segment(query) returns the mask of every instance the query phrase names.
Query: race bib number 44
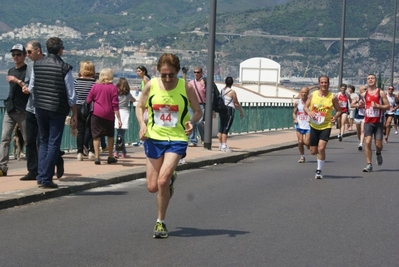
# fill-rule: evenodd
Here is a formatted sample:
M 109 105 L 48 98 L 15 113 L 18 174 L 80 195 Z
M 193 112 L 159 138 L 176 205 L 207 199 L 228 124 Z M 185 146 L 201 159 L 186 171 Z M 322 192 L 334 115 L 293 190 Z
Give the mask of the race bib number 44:
M 160 126 L 167 127 L 176 127 L 176 126 L 178 122 L 178 105 L 165 105 L 155 104 L 152 106 L 154 115 L 154 120 L 155 124 Z

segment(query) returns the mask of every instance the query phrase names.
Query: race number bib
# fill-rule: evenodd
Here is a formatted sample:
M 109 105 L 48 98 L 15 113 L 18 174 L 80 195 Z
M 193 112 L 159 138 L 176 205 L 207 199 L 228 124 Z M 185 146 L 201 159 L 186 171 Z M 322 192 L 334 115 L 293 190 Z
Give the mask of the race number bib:
M 311 120 L 311 122 L 317 125 L 318 125 L 322 124 L 325 120 L 325 118 L 326 114 L 323 112 L 317 112 L 319 113 L 315 113 L 315 115 Z
M 297 114 L 297 120 L 300 121 L 308 121 L 309 119 L 309 117 L 306 112 L 302 112 L 298 111 Z
M 341 108 L 345 108 L 347 106 L 347 102 L 343 101 L 339 101 L 339 104 Z
M 372 107 L 370 107 L 366 109 L 365 112 L 366 116 L 369 117 L 380 117 L 380 109 L 376 109 Z
M 176 126 L 178 122 L 178 105 L 163 105 L 155 104 L 151 107 L 153 108 L 154 117 L 154 121 L 156 125 L 164 127 L 176 127 Z

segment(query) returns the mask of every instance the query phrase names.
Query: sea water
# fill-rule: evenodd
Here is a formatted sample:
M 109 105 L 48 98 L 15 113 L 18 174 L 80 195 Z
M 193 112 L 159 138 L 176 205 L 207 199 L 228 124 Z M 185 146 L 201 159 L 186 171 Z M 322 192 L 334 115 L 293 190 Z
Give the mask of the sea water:
M 4 101 L 7 97 L 9 92 L 9 84 L 6 80 L 6 78 L 7 74 L 0 73 L 0 107 L 4 107 Z

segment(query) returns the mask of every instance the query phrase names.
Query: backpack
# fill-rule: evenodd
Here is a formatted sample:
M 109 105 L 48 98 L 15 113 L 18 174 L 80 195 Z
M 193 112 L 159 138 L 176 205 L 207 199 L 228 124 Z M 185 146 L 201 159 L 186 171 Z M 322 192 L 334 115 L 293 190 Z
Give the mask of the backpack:
M 213 111 L 219 113 L 227 113 L 227 108 L 230 103 L 232 100 L 226 105 L 223 97 L 226 93 L 223 95 L 221 94 L 217 88 L 213 88 Z M 232 90 L 228 91 L 229 92 Z
M 223 96 L 220 93 L 215 83 L 213 83 L 212 90 L 212 109 L 214 112 L 221 113 L 226 113 L 227 111 L 227 107 L 225 104 Z M 207 86 L 207 81 L 206 77 L 203 77 L 204 83 L 205 81 L 205 86 Z

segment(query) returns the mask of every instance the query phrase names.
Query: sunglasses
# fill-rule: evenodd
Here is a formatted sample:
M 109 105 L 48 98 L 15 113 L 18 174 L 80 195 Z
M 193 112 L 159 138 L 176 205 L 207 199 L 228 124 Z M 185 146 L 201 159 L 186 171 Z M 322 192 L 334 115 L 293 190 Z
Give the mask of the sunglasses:
M 199 71 L 194 71 L 195 75 L 196 74 L 202 73 Z
M 161 77 L 164 78 L 168 77 L 169 78 L 173 78 L 177 75 L 172 73 L 173 74 L 165 74 L 161 73 Z
M 33 50 L 27 50 L 27 54 L 32 54 L 35 49 Z
M 19 57 L 23 55 L 20 53 L 12 53 L 12 57 L 18 56 L 16 57 Z

